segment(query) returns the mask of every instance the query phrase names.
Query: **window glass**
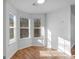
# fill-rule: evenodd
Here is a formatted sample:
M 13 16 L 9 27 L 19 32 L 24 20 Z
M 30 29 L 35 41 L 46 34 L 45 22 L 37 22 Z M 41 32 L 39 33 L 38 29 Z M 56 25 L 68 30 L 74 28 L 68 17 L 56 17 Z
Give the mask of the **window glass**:
M 14 37 L 14 16 L 10 14 L 9 17 L 9 33 L 10 39 L 13 39 Z
M 41 33 L 40 29 L 34 29 L 34 37 L 40 37 L 40 33 Z
M 34 27 L 40 27 L 41 26 L 40 19 L 36 19 L 35 21 L 34 19 Z
M 20 27 L 28 27 L 28 19 L 24 18 L 20 18 Z
M 29 36 L 29 24 L 28 26 L 29 22 L 27 18 L 20 18 L 20 38 L 30 37 Z
M 34 22 L 34 37 L 40 37 L 41 35 L 41 27 L 40 29 L 41 25 L 41 20 L 39 19 L 35 19 Z
M 28 37 L 29 36 L 29 32 L 28 29 L 20 29 L 20 38 Z
M 14 37 L 14 29 L 12 28 L 10 28 L 10 39 L 13 39 Z
M 14 20 L 13 15 L 9 15 L 9 26 L 14 26 Z

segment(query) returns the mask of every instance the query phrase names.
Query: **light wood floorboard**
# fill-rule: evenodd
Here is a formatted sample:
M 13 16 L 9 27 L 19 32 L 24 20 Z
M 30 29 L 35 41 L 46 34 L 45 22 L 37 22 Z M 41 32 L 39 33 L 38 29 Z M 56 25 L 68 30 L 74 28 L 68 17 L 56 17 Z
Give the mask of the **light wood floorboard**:
M 75 59 L 75 56 L 67 56 L 66 54 L 59 52 L 58 51 L 54 49 L 50 49 L 43 47 L 31 46 L 32 47 L 25 48 L 17 51 L 11 58 L 12 59 Z

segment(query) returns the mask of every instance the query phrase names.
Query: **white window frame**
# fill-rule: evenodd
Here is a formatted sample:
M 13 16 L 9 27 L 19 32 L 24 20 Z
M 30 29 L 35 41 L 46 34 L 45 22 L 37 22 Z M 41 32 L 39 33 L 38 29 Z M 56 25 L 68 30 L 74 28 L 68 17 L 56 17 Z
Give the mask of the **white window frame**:
M 41 18 L 37 18 L 35 19 L 39 19 L 41 23 L 40 26 L 41 27 L 36 27 L 32 26 L 34 27 L 33 30 L 33 36 L 36 40 L 38 38 L 38 39 L 42 37 L 41 31 L 42 25 Z M 40 36 L 38 37 L 35 37 L 34 34 L 34 29 L 40 29 Z M 34 21 L 35 21 L 35 20 L 34 19 Z M 33 23 L 34 23 L 34 22 L 33 21 Z
M 8 14 L 13 16 L 13 22 L 14 26 L 10 26 L 10 24 L 9 25 L 9 44 L 15 43 L 16 41 L 16 16 L 12 14 Z M 14 36 L 11 40 L 10 37 L 10 29 L 13 28 L 14 30 Z M 10 23 L 10 19 L 9 22 Z
M 25 37 L 21 38 L 20 36 L 20 39 L 26 39 L 30 38 L 30 22 L 28 18 L 25 17 L 21 17 L 19 18 L 24 18 L 28 19 L 28 27 L 21 27 L 20 25 L 20 29 L 28 29 L 29 34 L 28 37 Z M 22 19 L 20 19 L 20 20 L 21 20 Z

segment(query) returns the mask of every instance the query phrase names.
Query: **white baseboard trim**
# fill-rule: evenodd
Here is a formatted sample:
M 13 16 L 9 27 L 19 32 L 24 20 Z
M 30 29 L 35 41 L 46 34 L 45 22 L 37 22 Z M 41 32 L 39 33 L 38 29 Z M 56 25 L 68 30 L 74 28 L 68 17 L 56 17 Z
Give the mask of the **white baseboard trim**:
M 8 59 L 9 59 L 19 50 L 14 51 L 11 55 L 10 55 Z

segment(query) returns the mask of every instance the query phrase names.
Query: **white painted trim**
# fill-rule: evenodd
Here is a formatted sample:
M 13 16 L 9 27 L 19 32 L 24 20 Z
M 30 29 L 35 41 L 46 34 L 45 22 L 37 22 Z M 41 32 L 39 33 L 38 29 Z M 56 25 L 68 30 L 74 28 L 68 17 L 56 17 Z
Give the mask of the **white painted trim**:
M 10 39 L 9 41 L 9 45 L 15 43 L 17 41 L 14 39 Z
M 20 40 L 27 39 L 31 39 L 28 37 L 23 37 L 25 38 L 20 38 Z
M 16 41 L 16 16 L 15 15 L 11 15 L 13 16 L 14 26 L 10 26 L 9 28 L 13 28 L 14 30 L 14 38 L 12 39 L 8 38 L 11 39 L 9 41 L 9 45 L 15 43 Z M 10 21 L 10 20 L 9 19 L 9 21 Z
M 31 45 L 32 47 L 32 43 L 30 43 L 30 45 L 29 43 L 27 47 L 23 47 L 18 49 L 19 50 L 30 47 Z
M 29 29 L 29 27 L 20 27 L 20 29 Z

